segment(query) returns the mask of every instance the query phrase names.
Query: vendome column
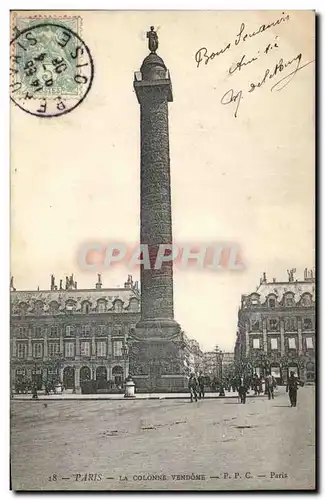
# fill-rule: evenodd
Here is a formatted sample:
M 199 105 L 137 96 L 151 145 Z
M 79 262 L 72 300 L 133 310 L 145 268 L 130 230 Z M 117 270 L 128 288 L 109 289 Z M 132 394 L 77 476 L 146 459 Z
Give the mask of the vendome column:
M 135 379 L 137 387 L 153 390 L 171 390 L 184 387 L 185 382 L 181 326 L 174 319 L 173 296 L 173 261 L 163 263 L 161 269 L 154 268 L 159 245 L 172 244 L 171 192 L 168 117 L 168 102 L 173 102 L 171 79 L 163 60 L 156 53 L 158 46 L 158 37 L 152 26 L 146 37 L 148 37 L 150 54 L 145 58 L 139 72 L 135 73 L 134 87 L 140 107 L 141 151 L 141 182 L 140 243 L 147 246 L 150 259 L 150 270 L 141 265 L 141 319 L 136 328 L 137 341 L 133 346 L 133 360 L 130 358 L 130 373 Z

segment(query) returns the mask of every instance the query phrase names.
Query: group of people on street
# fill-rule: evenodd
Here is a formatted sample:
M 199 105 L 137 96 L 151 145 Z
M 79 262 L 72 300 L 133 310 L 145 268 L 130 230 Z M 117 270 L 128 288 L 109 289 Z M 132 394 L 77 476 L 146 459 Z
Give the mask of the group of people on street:
M 198 397 L 201 399 L 205 397 L 205 379 L 202 373 L 201 372 L 197 378 L 194 373 L 191 373 L 190 376 L 188 385 L 190 393 L 190 400 L 192 404 L 193 400 L 194 399 L 197 403 Z
M 236 381 L 231 385 L 237 390 L 240 403 L 245 404 L 246 402 L 246 398 L 250 388 L 254 391 L 254 395 L 260 395 L 263 391 L 263 379 L 255 373 L 252 378 L 248 379 L 247 377 L 237 377 Z M 205 378 L 201 371 L 198 377 L 193 373 L 190 374 L 188 385 L 190 396 L 190 402 L 196 401 L 205 397 Z M 298 387 L 304 384 L 296 377 L 294 372 L 291 370 L 286 387 L 286 392 L 289 393 L 289 398 L 291 407 L 295 407 L 297 404 L 297 395 Z M 268 396 L 268 400 L 274 399 L 274 391 L 277 386 L 277 381 L 270 371 L 264 378 L 264 382 L 265 386 L 264 390 L 264 394 Z M 223 387 L 221 387 L 220 396 L 224 396 L 225 395 Z

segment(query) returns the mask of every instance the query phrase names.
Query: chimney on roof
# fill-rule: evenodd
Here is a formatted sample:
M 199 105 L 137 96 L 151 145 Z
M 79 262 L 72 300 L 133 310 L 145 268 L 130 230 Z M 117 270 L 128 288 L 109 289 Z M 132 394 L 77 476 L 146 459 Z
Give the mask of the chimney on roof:
M 133 282 L 132 275 L 128 275 L 127 283 L 126 281 L 124 284 L 124 288 L 128 289 L 132 289 L 133 287 Z
M 304 273 L 304 280 L 306 281 L 308 277 L 308 270 L 309 269 L 305 268 Z
M 266 273 L 264 272 L 263 271 L 263 276 L 262 283 L 266 283 L 267 281 Z
M 64 280 L 60 279 L 60 284 L 59 289 L 62 290 L 63 290 L 63 281 Z
M 101 289 L 102 287 L 102 285 L 101 274 L 96 275 L 98 276 L 98 280 L 95 286 L 96 286 L 96 289 Z
M 74 284 L 74 288 L 77 289 L 77 281 L 75 281 Z
M 273 278 L 273 283 L 276 283 L 276 278 Z
M 16 291 L 16 288 L 14 286 L 14 278 L 15 277 L 11 276 L 10 283 L 10 290 L 12 291 Z
M 51 284 L 50 289 L 53 290 L 55 289 L 55 278 L 54 274 L 51 274 Z

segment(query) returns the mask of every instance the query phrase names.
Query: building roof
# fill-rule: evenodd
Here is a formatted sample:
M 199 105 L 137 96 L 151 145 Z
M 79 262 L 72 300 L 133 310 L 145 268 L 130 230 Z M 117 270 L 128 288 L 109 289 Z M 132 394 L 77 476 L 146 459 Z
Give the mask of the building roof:
M 11 291 L 11 298 L 12 312 L 14 315 L 19 304 L 23 303 L 27 304 L 27 313 L 33 311 L 35 303 L 39 301 L 43 303 L 43 309 L 45 313 L 49 309 L 51 302 L 57 302 L 59 311 L 64 310 L 69 301 L 75 305 L 74 310 L 76 311 L 81 310 L 83 302 L 88 302 L 91 309 L 96 309 L 98 299 L 104 299 L 107 305 L 106 310 L 112 309 L 116 300 L 121 300 L 123 304 L 123 309 L 128 309 L 131 299 L 135 299 L 139 302 L 139 296 L 137 291 L 131 288 L 107 288 L 103 289 L 92 289 L 48 290 L 26 291 L 22 290 L 16 291 Z
M 261 302 L 265 301 L 268 295 L 272 294 L 276 295 L 278 301 L 281 301 L 285 293 L 289 292 L 293 293 L 295 298 L 296 302 L 298 302 L 303 294 L 308 293 L 312 295 L 313 299 L 315 299 L 315 283 L 310 281 L 297 281 L 293 282 L 278 282 L 262 283 L 258 288 L 255 293 L 259 294 Z

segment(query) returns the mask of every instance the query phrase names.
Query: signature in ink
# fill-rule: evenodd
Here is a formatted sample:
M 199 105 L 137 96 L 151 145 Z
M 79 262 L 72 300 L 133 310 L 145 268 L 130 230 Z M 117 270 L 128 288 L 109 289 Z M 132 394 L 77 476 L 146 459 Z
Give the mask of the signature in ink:
M 221 104 L 227 105 L 228 104 L 233 103 L 237 103 L 237 104 L 234 115 L 236 119 L 237 116 L 238 110 L 241 101 L 243 97 L 243 91 L 241 90 L 237 92 L 235 92 L 232 88 L 225 93 L 221 99 Z
M 257 89 L 263 87 L 267 81 L 274 78 L 282 73 L 287 67 L 296 64 L 295 69 L 280 79 L 271 87 L 270 91 L 279 91 L 287 86 L 298 72 L 315 61 L 313 60 L 309 61 L 301 66 L 302 53 L 300 53 L 290 60 L 283 61 L 285 60 L 281 57 L 273 69 L 267 68 L 261 80 L 255 83 L 251 82 L 247 91 L 249 93 L 251 93 Z M 234 89 L 230 89 L 221 97 L 221 104 L 227 105 L 235 102 L 236 106 L 234 115 L 235 119 L 238 115 L 239 106 L 244 96 L 243 90 L 235 91 Z
M 296 63 L 296 68 L 291 72 L 284 77 L 279 80 L 271 87 L 271 91 L 276 90 L 278 91 L 283 89 L 286 85 L 287 86 L 297 73 L 299 71 L 315 61 L 313 60 L 308 62 L 301 66 L 302 53 L 300 53 L 291 60 L 284 61 L 281 57 L 272 70 L 269 68 L 266 69 L 263 78 L 259 82 L 255 83 L 250 83 L 249 93 L 253 92 L 256 88 L 260 88 L 265 84 L 267 80 L 274 78 L 278 74 L 279 74 L 283 71 L 288 67 Z

